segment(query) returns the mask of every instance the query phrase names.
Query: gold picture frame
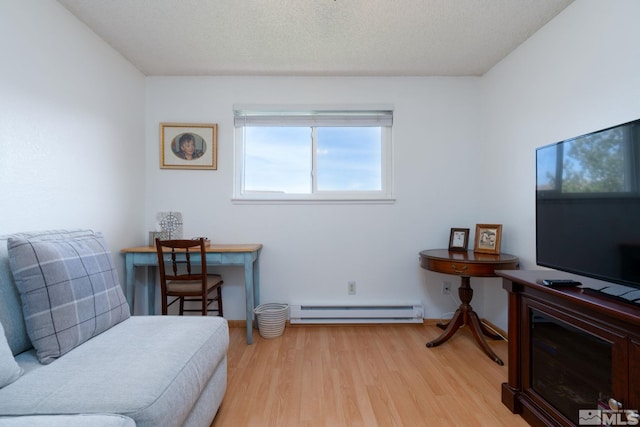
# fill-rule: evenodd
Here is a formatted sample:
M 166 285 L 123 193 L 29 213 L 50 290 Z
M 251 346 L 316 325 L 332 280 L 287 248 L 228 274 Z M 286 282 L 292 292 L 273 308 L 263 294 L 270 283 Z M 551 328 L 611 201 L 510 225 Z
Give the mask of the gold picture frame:
M 451 228 L 448 251 L 467 251 L 469 236 L 470 228 Z
M 217 170 L 217 150 L 218 146 L 217 133 L 217 124 L 195 124 L 173 123 L 160 123 L 160 168 L 167 169 L 200 169 Z
M 476 224 L 474 247 L 474 252 L 480 253 L 499 254 L 501 245 L 502 225 L 500 224 Z

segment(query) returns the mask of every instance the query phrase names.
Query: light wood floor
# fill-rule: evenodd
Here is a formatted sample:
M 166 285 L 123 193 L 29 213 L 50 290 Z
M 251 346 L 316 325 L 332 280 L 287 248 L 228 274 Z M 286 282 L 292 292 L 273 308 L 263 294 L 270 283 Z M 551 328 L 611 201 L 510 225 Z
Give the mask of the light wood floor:
M 231 328 L 228 358 L 228 385 L 226 395 L 211 427 L 275 426 L 313 427 L 318 426 L 336 427 L 347 426 L 379 427 L 402 426 L 501 426 L 510 427 L 529 426 L 519 416 L 511 414 L 501 402 L 500 387 L 507 377 L 507 367 L 498 365 L 487 357 L 475 342 L 469 330 L 464 328 L 441 346 L 429 349 L 424 344 L 442 332 L 437 326 L 407 325 L 347 326 L 287 326 L 284 335 L 275 339 L 263 339 L 254 329 L 254 345 L 246 345 L 246 332 L 244 328 Z M 503 361 L 508 359 L 506 341 L 494 341 L 489 344 Z

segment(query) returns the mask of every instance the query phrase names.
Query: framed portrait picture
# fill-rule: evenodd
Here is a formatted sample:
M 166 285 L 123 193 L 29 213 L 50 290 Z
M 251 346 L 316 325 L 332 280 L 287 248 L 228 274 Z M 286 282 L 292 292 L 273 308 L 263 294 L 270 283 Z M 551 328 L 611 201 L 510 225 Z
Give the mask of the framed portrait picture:
M 204 169 L 217 170 L 217 124 L 191 124 L 169 123 L 160 123 L 160 167 L 168 169 Z
M 496 254 L 500 253 L 502 226 L 501 224 L 477 224 L 475 233 L 474 252 L 483 253 Z
M 449 245 L 449 251 L 467 251 L 470 230 L 467 228 L 451 228 L 450 234 Z

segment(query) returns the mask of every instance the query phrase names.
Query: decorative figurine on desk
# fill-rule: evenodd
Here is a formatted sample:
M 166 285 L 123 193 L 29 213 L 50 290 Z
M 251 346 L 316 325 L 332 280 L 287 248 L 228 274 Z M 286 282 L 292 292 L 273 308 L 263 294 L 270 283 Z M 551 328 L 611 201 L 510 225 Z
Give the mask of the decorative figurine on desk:
M 158 238 L 162 240 L 164 240 L 164 233 L 160 231 L 150 231 L 149 234 L 149 243 L 148 241 L 149 246 L 151 246 L 155 247 L 155 242 L 156 238 Z
M 168 240 L 171 239 L 181 239 L 183 235 L 183 229 L 182 212 L 159 212 L 157 215 L 157 220 L 160 226 L 163 235 L 159 238 Z

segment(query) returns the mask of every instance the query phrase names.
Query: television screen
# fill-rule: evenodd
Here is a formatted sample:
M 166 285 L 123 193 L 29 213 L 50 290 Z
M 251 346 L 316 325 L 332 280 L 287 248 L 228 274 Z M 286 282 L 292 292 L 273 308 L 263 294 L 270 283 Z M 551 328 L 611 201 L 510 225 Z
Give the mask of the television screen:
M 538 265 L 629 286 L 640 289 L 640 119 L 536 149 L 536 255 Z

